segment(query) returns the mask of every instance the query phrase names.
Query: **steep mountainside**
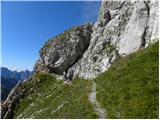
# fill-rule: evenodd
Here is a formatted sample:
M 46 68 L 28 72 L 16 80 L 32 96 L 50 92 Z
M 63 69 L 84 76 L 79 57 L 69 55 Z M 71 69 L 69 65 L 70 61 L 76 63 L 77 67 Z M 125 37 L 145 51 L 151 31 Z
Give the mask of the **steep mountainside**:
M 97 22 L 93 24 L 89 23 L 74 27 L 47 41 L 40 51 L 40 57 L 36 63 L 34 69 L 34 73 L 31 78 L 26 81 L 20 83 L 12 90 L 7 99 L 2 105 L 2 118 L 158 118 L 158 113 L 157 109 L 158 103 L 157 98 L 158 94 L 157 89 L 158 63 L 157 58 L 158 50 L 157 52 L 158 43 L 151 47 L 152 44 L 159 40 L 158 35 L 158 30 L 159 22 L 158 18 L 159 14 L 158 7 L 158 0 L 150 1 L 127 1 L 124 0 L 120 1 L 103 1 L 100 10 Z M 137 51 L 139 51 L 133 55 L 129 55 Z

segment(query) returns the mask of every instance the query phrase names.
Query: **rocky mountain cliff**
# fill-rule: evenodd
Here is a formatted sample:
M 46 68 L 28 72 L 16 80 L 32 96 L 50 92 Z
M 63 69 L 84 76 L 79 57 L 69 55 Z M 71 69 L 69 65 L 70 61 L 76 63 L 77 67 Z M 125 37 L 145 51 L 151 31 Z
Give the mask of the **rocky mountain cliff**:
M 100 10 L 98 19 L 96 23 L 92 24 L 85 24 L 81 26 L 77 27 L 71 29 L 48 41 L 40 51 L 40 57 L 35 66 L 35 71 L 37 72 L 54 73 L 58 75 L 62 75 L 65 71 L 69 77 L 70 71 L 73 71 L 73 77 L 78 76 L 85 79 L 89 79 L 94 78 L 99 74 L 107 70 L 112 64 L 119 56 L 124 56 L 146 47 L 150 44 L 158 40 L 158 30 L 159 22 L 158 20 L 159 16 L 158 5 L 158 1 L 127 1 L 121 0 L 123 1 L 103 1 Z
M 159 21 L 158 0 L 152 1 L 123 1 L 102 1 L 102 4 L 100 8 L 99 16 L 97 20 L 94 24 L 90 23 L 85 24 L 77 27 L 74 27 L 47 41 L 43 47 L 40 51 L 40 57 L 36 63 L 34 69 L 34 74 L 29 80 L 19 84 L 13 89 L 7 99 L 2 106 L 2 118 L 13 118 L 13 111 L 17 105 L 21 103 L 26 107 L 26 104 L 32 107 L 35 107 L 31 105 L 27 101 L 33 102 L 35 99 L 35 104 L 37 104 L 36 99 L 41 106 L 42 104 L 46 107 L 40 99 L 47 99 L 51 97 L 55 98 L 56 97 L 51 95 L 54 91 L 48 95 L 48 91 L 51 89 L 45 91 L 42 89 L 48 88 L 43 83 L 48 77 L 50 85 L 54 84 L 50 81 L 52 80 L 51 76 L 41 75 L 43 77 L 35 77 L 42 73 L 53 75 L 59 79 L 63 79 L 65 74 L 68 79 L 69 77 L 76 78 L 91 79 L 102 73 L 107 70 L 114 63 L 117 58 L 125 56 L 130 54 L 141 49 L 145 48 L 159 39 L 158 36 L 159 30 L 158 32 Z M 48 87 L 59 91 L 56 92 L 63 95 L 63 90 L 59 90 L 62 87 L 57 87 L 56 83 L 54 87 L 50 86 Z M 92 92 L 94 100 L 96 102 L 96 86 Z M 64 102 L 57 107 L 56 111 L 63 107 L 66 102 L 67 101 L 61 101 Z M 46 93 L 48 96 L 45 95 L 41 98 L 41 95 L 38 94 L 37 90 L 41 90 L 41 94 Z M 63 97 L 69 96 L 75 96 L 71 93 L 65 93 Z M 72 102 L 68 105 L 72 108 L 73 106 Z M 85 99 L 85 103 L 91 104 Z M 80 110 L 85 111 L 86 104 L 85 107 Z M 40 109 L 40 113 L 46 110 Z M 20 118 L 24 115 L 18 114 Z M 71 88 L 67 88 L 65 92 Z M 57 116 L 55 112 L 50 114 L 55 114 Z M 87 90 L 87 96 L 89 90 Z M 33 95 L 33 98 L 29 95 Z M 47 111 L 46 114 L 49 114 Z M 66 98 L 68 101 L 68 97 Z M 28 111 L 31 115 L 30 111 Z
M 76 63 L 83 55 L 83 54 L 86 50 L 88 48 L 91 37 L 92 29 L 92 24 L 86 24 L 84 25 L 72 28 L 71 29 L 66 31 L 63 33 L 48 41 L 40 51 L 40 58 L 37 62 L 35 66 L 35 69 L 36 71 L 53 73 L 61 75 L 59 74 L 61 74 Z

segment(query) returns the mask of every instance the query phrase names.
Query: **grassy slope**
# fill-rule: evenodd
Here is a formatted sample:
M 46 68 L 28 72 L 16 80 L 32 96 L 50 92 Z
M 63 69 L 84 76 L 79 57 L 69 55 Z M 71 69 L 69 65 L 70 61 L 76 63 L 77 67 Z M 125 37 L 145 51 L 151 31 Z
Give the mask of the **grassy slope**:
M 113 64 L 111 68 L 106 72 L 95 79 L 97 84 L 97 96 L 98 100 L 101 104 L 107 111 L 107 117 L 110 118 L 158 118 L 158 42 L 143 51 L 139 51 L 135 53 L 124 58 L 121 58 Z M 97 116 L 88 100 L 88 95 L 90 91 L 91 87 L 91 82 L 84 80 L 75 80 L 70 84 L 64 84 L 63 81 L 58 81 L 53 77 L 49 75 L 41 74 L 37 74 L 33 80 L 21 86 L 26 89 L 26 94 L 28 94 L 20 103 L 16 108 L 14 112 L 14 118 L 97 118 Z M 56 111 L 57 107 L 60 109 Z
M 116 61 L 109 70 L 95 79 L 97 83 L 97 92 L 98 92 L 97 96 L 98 100 L 101 104 L 107 111 L 107 114 L 108 118 L 158 118 L 158 105 L 159 105 L 158 101 L 159 93 L 158 95 L 159 90 L 158 83 L 159 82 L 158 77 L 159 66 L 158 59 L 159 49 L 158 51 L 159 46 L 158 42 L 153 45 L 149 47 L 142 51 L 139 51 L 124 58 L 121 58 Z
M 91 81 L 81 80 L 75 80 L 70 84 L 63 84 L 63 81 L 58 81 L 53 77 L 49 75 L 41 74 L 37 74 L 33 81 L 29 83 L 25 84 L 24 88 L 27 89 L 27 94 L 28 92 L 29 96 L 24 98 L 16 108 L 14 112 L 14 118 L 65 118 L 96 118 L 97 116 L 94 112 L 92 106 L 89 102 L 87 97 L 90 90 L 91 85 Z M 33 89 L 35 90 L 33 92 L 32 88 Z M 59 110 L 56 109 L 59 108 Z

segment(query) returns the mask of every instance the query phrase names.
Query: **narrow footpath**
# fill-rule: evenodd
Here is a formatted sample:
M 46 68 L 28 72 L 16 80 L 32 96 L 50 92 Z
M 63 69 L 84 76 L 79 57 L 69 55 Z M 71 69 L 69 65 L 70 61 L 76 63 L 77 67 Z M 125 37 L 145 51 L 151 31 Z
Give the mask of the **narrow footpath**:
M 106 110 L 102 108 L 96 98 L 96 84 L 93 80 L 92 82 L 92 89 L 89 95 L 89 100 L 92 104 L 94 108 L 94 109 L 99 116 L 100 119 L 105 119 L 106 117 Z

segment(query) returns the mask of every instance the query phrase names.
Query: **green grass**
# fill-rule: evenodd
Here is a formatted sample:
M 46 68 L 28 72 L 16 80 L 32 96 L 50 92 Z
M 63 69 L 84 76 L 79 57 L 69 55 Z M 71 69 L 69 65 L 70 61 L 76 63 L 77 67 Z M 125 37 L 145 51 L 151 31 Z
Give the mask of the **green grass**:
M 90 91 L 91 87 L 91 82 L 86 80 L 78 80 L 78 79 L 71 82 L 71 84 L 64 84 L 62 80 L 57 80 L 52 76 L 38 73 L 34 78 L 31 78 L 34 80 L 29 80 L 30 82 L 25 83 L 21 88 L 26 90 L 26 96 L 25 98 L 21 100 L 20 104 L 16 106 L 16 108 L 14 111 L 14 118 L 42 118 L 40 119 L 47 118 L 45 119 L 50 118 L 54 119 L 59 118 L 97 118 L 97 116 L 92 107 L 91 103 L 89 103 L 88 99 L 88 95 Z M 56 109 L 60 106 L 59 110 Z
M 139 50 L 139 51 L 123 58 L 119 58 L 111 67 L 108 71 L 98 76 L 95 80 L 97 84 L 97 99 L 101 105 L 101 106 L 105 108 L 107 112 L 107 118 L 158 118 L 158 109 L 159 101 L 158 103 L 159 93 L 159 81 L 158 77 L 159 67 L 158 69 L 159 64 L 158 60 L 159 58 L 158 53 L 159 44 L 158 42 L 154 44 L 143 50 Z M 92 83 L 88 80 L 81 80 L 77 78 L 68 84 L 64 84 L 64 82 L 60 80 L 56 80 L 56 78 L 50 75 L 38 73 L 29 80 L 21 86 L 21 90 L 25 89 L 25 96 L 16 107 L 14 111 L 14 118 L 35 118 L 39 119 L 48 118 L 56 119 L 61 118 L 75 118 L 79 119 L 84 118 L 98 118 L 98 116 L 93 109 L 93 107 L 88 99 L 88 95 L 91 89 Z
M 159 88 L 158 86 L 159 80 L 158 76 L 159 68 L 158 69 L 159 64 L 158 59 L 159 61 L 159 54 L 158 50 L 159 46 L 158 42 L 154 44 L 143 50 L 141 50 L 135 53 L 130 55 L 123 58 L 119 58 L 112 66 L 108 71 L 98 76 L 95 80 L 97 84 L 97 98 L 101 105 L 106 109 L 108 118 L 158 118 L 159 94 Z

